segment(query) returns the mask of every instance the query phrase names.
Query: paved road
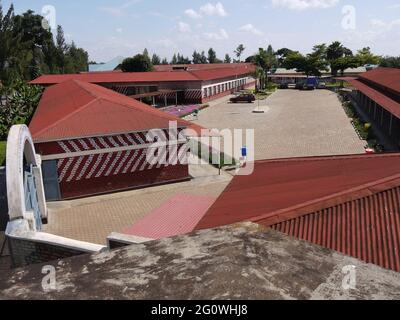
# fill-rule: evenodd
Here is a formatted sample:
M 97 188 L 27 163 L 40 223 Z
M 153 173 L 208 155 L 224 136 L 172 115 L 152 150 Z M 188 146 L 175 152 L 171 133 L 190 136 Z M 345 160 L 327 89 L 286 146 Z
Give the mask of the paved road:
M 252 113 L 258 104 L 235 104 L 225 103 L 203 110 L 200 114 L 199 120 L 195 122 L 208 128 L 225 129 L 255 129 L 255 156 L 256 160 L 303 156 L 340 155 L 364 153 L 365 142 L 359 139 L 335 94 L 326 90 L 309 91 L 287 90 L 279 90 L 261 104 L 261 108 L 267 112 L 263 114 L 256 114 Z

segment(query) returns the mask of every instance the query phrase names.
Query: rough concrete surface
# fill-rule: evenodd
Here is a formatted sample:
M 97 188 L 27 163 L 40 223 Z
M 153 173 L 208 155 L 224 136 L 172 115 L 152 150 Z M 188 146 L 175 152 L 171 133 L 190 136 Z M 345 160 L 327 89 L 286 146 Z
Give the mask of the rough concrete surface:
M 199 232 L 189 235 L 136 245 L 113 251 L 89 256 L 82 256 L 55 262 L 56 272 L 56 287 L 54 291 L 45 292 L 42 288 L 42 265 L 36 265 L 5 275 L 0 283 L 0 297 L 4 299 L 165 299 L 335 299 L 400 299 L 400 274 L 383 269 L 308 243 L 294 239 L 255 224 L 244 223 L 237 225 Z M 356 273 L 356 285 L 354 289 L 345 290 L 342 285 L 346 275 L 341 272 L 347 265 L 354 265 Z

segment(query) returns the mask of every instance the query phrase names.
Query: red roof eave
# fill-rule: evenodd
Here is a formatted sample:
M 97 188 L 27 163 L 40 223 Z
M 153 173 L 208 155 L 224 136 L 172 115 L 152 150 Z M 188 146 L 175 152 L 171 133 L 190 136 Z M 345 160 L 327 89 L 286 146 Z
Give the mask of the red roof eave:
M 342 79 L 346 81 L 352 85 L 356 89 L 374 101 L 383 108 L 385 109 L 395 116 L 400 118 L 400 103 L 397 102 L 378 91 L 372 88 L 358 80 L 350 78 L 348 79 L 344 78 Z

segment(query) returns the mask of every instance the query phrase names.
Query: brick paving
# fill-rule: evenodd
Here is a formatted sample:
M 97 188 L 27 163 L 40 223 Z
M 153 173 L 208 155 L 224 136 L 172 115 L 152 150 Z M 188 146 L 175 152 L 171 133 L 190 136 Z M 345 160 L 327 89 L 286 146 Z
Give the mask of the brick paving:
M 335 93 L 325 90 L 308 91 L 288 90 L 279 90 L 266 100 L 261 102 L 261 109 L 265 110 L 265 114 L 255 114 L 251 112 L 257 107 L 257 103 L 253 104 L 235 104 L 225 103 L 205 109 L 201 112 L 198 120 L 194 122 L 209 128 L 224 129 L 255 129 L 255 156 L 256 160 L 303 156 L 339 155 L 364 153 L 365 142 L 360 140 L 351 124 L 350 120 L 345 113 Z
M 72 201 L 56 204 L 50 204 L 49 223 L 45 227 L 44 231 L 53 234 L 78 240 L 90 242 L 98 244 L 105 244 L 107 236 L 113 232 L 121 232 L 148 214 L 179 193 L 183 193 L 191 195 L 198 195 L 211 196 L 217 198 L 229 183 L 229 179 L 206 180 L 202 183 L 201 179 L 195 181 L 184 183 L 164 186 L 132 191 L 110 195 Z
M 325 90 L 317 91 L 279 90 L 263 103 L 261 108 L 267 112 L 263 114 L 257 114 L 251 113 L 258 104 L 230 104 L 226 102 L 229 97 L 219 100 L 220 104 L 212 104 L 210 108 L 201 111 L 199 120 L 194 121 L 208 128 L 226 129 L 255 129 L 256 141 L 256 159 L 267 159 L 302 156 L 314 156 L 364 153 L 364 142 L 360 140 L 341 106 L 337 97 L 334 93 Z M 207 168 L 196 169 L 196 179 L 191 182 L 170 185 L 60 203 L 50 205 L 49 223 L 44 231 L 69 238 L 101 244 L 105 244 L 106 238 L 111 232 L 121 232 L 177 194 L 184 192 L 190 194 L 218 197 L 230 181 L 227 175 L 218 178 L 216 170 Z

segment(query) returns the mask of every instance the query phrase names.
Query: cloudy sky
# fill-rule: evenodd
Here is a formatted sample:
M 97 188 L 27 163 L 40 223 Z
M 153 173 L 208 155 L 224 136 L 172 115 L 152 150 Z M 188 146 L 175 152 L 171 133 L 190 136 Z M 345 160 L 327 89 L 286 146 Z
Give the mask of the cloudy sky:
M 308 52 L 314 44 L 340 40 L 353 50 L 369 45 L 376 53 L 384 55 L 400 55 L 400 0 L 235 0 L 171 0 L 167 1 L 163 0 L 38 0 L 0 0 L 6 10 L 12 1 L 17 12 L 22 12 L 30 8 L 39 13 L 49 11 L 52 21 L 63 26 L 68 39 L 73 40 L 89 52 L 91 59 L 98 61 L 107 61 L 116 56 L 130 56 L 147 48 L 151 52 L 170 58 L 175 51 L 190 56 L 195 49 L 207 51 L 209 47 L 213 47 L 221 58 L 227 53 L 233 55 L 233 50 L 242 42 L 246 48 L 245 56 L 250 55 L 260 47 L 266 47 L 269 43 L 276 49 L 286 47 L 304 52 Z M 46 5 L 52 5 L 55 10 L 55 15 L 51 14 Z

